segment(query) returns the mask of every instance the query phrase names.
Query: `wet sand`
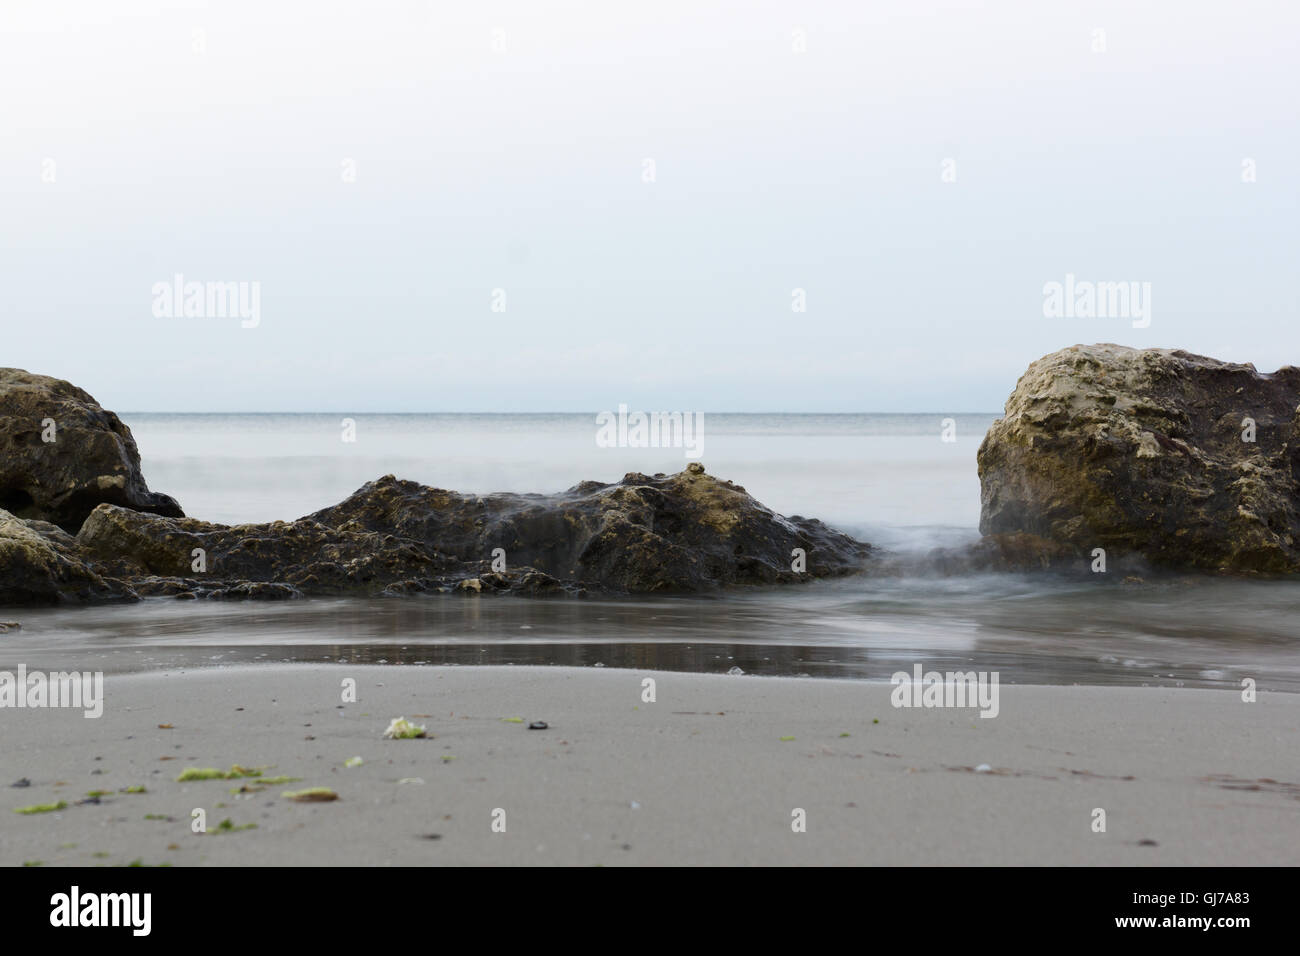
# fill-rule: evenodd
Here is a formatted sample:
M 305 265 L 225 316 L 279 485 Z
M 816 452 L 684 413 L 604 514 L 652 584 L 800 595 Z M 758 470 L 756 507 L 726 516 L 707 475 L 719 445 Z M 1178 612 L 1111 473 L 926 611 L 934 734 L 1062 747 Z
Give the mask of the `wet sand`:
M 975 709 L 897 709 L 888 683 L 560 667 L 394 667 L 339 665 L 262 665 L 106 676 L 104 715 L 92 720 L 72 710 L 0 709 L 5 744 L 0 759 L 0 864 L 347 865 L 557 864 L 578 865 L 769 864 L 1295 865 L 1300 862 L 1299 694 L 1262 692 L 1253 704 L 1226 690 L 1001 685 L 999 716 L 984 720 Z M 235 764 L 301 780 L 233 794 L 258 779 L 176 782 L 186 767 L 230 769 Z M 399 714 L 428 727 L 429 739 L 385 740 L 382 731 Z M 326 803 L 291 803 L 281 792 L 316 786 L 333 788 L 341 799 Z M 66 810 L 21 816 L 12 809 L 62 800 Z M 344 678 L 356 679 L 357 702 L 340 705 Z M 209 833 L 192 833 L 190 813 L 203 807 Z M 1106 833 L 1093 832 L 1094 807 L 1106 810 Z M 656 702 L 643 701 L 643 679 L 655 679 Z M 96 803 L 76 804 L 91 790 L 110 791 Z M 794 810 L 805 811 L 806 832 L 793 831 Z

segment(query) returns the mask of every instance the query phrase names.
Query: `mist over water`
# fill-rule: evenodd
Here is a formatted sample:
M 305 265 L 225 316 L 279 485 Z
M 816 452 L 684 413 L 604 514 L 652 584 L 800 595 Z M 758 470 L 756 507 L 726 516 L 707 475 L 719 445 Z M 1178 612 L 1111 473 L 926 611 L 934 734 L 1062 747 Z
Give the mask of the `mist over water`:
M 404 664 L 571 664 L 723 672 L 736 665 L 748 673 L 884 679 L 919 662 L 928 669 L 997 670 L 1004 682 L 1178 685 L 1239 688 L 1242 677 L 1254 677 L 1261 689 L 1300 690 L 1300 583 L 1175 576 L 1124 584 L 1118 575 L 919 575 L 904 577 L 865 577 L 700 597 L 539 600 L 432 595 L 395 599 L 310 599 L 285 603 L 181 602 L 159 598 L 128 606 L 14 612 L 23 629 L 5 636 L 0 665 L 86 668 L 88 655 L 108 671 L 259 661 L 326 661 Z M 123 415 L 140 447 L 150 488 L 175 495 L 190 516 L 227 523 L 293 519 L 335 503 L 369 480 L 387 474 L 462 491 L 557 492 L 585 480 L 616 481 L 628 472 L 677 472 L 689 462 L 682 449 L 598 448 L 594 415 Z M 978 538 L 979 498 L 975 453 L 994 415 L 705 415 L 702 462 L 712 475 L 734 481 L 777 512 L 816 517 L 888 551 L 916 554 Z M 941 442 L 942 421 L 955 419 L 956 441 Z M 342 442 L 344 417 L 355 420 L 356 442 Z

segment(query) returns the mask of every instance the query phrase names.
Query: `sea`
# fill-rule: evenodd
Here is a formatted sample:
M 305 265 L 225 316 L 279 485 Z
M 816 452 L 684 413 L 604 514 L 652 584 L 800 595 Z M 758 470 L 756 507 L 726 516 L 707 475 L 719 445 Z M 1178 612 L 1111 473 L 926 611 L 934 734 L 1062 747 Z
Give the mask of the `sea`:
M 939 574 L 914 561 L 914 572 L 707 595 L 569 599 L 436 595 L 367 599 L 310 598 L 287 602 L 194 602 L 155 597 L 132 605 L 7 610 L 2 616 L 22 624 L 0 638 L 0 665 L 123 672 L 254 662 L 319 662 L 446 665 L 559 665 L 883 680 L 900 671 L 989 671 L 1006 683 L 1177 686 L 1300 691 L 1300 582 L 1246 580 L 1205 575 L 1152 575 L 1126 584 L 1102 574 Z M 127 413 L 150 488 L 176 496 L 188 515 L 227 524 L 297 518 L 339 501 L 368 481 L 386 474 L 465 492 L 559 492 L 583 480 L 618 481 L 628 472 L 673 473 L 695 460 L 782 514 L 816 517 L 889 553 L 914 557 L 977 540 L 981 499 L 975 456 L 994 414 L 705 414 L 694 457 L 688 448 L 601 447 L 596 414 L 190 414 Z

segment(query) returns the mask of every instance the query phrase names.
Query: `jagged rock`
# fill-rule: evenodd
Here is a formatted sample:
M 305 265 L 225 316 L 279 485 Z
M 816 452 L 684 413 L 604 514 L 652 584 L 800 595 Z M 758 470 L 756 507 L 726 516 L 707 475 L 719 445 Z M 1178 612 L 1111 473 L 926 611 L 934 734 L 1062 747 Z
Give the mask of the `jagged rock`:
M 708 476 L 697 462 L 685 471 L 670 476 L 629 474 L 617 483 L 584 482 L 563 493 L 552 495 L 495 494 L 478 496 L 432 488 L 389 476 L 368 483 L 340 504 L 305 518 L 343 531 L 389 533 L 420 543 L 466 562 L 490 559 L 495 549 L 502 549 L 509 567 L 527 566 L 554 578 L 598 588 L 632 592 L 693 592 L 720 586 L 768 584 L 856 573 L 871 552 L 871 548 L 812 519 L 779 516 L 756 501 L 740 486 Z M 792 550 L 801 547 L 807 555 L 807 573 L 791 571 Z
M 89 394 L 65 381 L 12 368 L 0 368 L 0 507 L 20 518 L 44 520 L 74 534 L 97 504 L 110 503 L 170 517 L 184 514 L 174 498 L 149 491 L 141 472 L 139 452 L 130 431 L 115 414 L 100 407 Z
M 147 580 L 147 593 L 196 592 L 196 596 L 282 598 L 305 594 L 374 593 L 397 581 L 432 578 L 455 570 L 458 564 L 433 550 L 390 534 L 336 530 L 306 517 L 297 521 L 228 526 L 187 518 L 165 518 L 111 505 L 100 505 L 87 518 L 76 539 L 78 545 L 118 577 Z M 275 589 L 245 587 L 250 584 L 275 584 Z
M 9 605 L 76 603 L 99 603 L 137 600 L 134 591 L 123 582 L 103 577 L 80 555 L 72 537 L 53 526 L 41 522 L 23 521 L 6 511 L 0 510 L 0 604 Z
M 1005 416 L 989 430 L 978 453 L 982 508 L 980 529 L 983 534 L 1029 534 L 1069 550 L 1070 561 L 1103 547 L 1109 557 L 1139 556 L 1155 567 L 1273 573 L 1300 573 L 1300 484 L 1300 370 L 1290 365 L 1272 374 L 1259 374 L 1253 366 L 1228 363 L 1176 350 L 1139 350 L 1107 344 L 1069 347 L 1031 363 L 1006 404 Z
M 95 508 L 74 539 L 63 535 L 104 574 L 130 582 L 140 594 L 225 598 L 281 598 L 319 594 L 407 594 L 431 591 L 479 594 L 582 595 L 587 589 L 622 592 L 699 591 L 721 586 L 786 582 L 857 572 L 872 549 L 811 519 L 781 517 L 760 504 L 738 486 L 712 478 L 698 468 L 670 476 L 629 475 L 614 485 L 585 482 L 560 495 L 464 495 L 386 477 L 367 484 L 340 504 L 293 522 L 228 526 L 186 518 L 167 518 L 107 504 Z M 790 570 L 795 547 L 806 551 L 807 573 Z

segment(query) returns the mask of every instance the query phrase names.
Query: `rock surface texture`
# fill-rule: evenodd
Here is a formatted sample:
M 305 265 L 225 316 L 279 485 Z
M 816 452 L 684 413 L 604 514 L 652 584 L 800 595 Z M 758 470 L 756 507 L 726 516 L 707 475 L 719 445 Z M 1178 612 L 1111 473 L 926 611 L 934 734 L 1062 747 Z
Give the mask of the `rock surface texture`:
M 1004 417 L 993 424 L 977 453 L 982 504 L 980 531 L 998 542 L 1033 542 L 1042 563 L 1090 556 L 1094 548 L 1105 548 L 1108 556 L 1137 556 L 1154 567 L 1276 574 L 1300 573 L 1300 370 L 1290 365 L 1272 374 L 1259 374 L 1253 366 L 1228 363 L 1180 351 L 1101 344 L 1063 349 L 1031 363 L 1007 402 Z
M 701 592 L 724 586 L 785 583 L 857 572 L 870 555 L 870 547 L 810 519 L 781 517 L 763 506 L 736 485 L 707 476 L 697 463 L 673 476 L 630 474 L 616 484 L 583 483 L 559 495 L 466 495 L 387 477 L 369 483 L 337 505 L 293 522 L 230 526 L 148 515 L 107 504 L 97 508 L 81 528 L 75 543 L 105 574 L 128 581 L 139 593 L 229 597 L 290 597 L 306 594 L 397 594 L 426 591 L 547 593 L 616 592 Z M 807 572 L 791 571 L 792 551 L 800 547 L 807 556 Z
M 65 381 L 12 368 L 0 368 L 0 507 L 18 518 L 48 521 L 75 535 L 89 513 L 100 503 L 118 504 L 135 510 L 176 517 L 184 515 L 178 503 L 167 495 L 150 492 L 141 472 L 139 452 L 130 431 L 115 414 L 100 407 L 89 394 Z

